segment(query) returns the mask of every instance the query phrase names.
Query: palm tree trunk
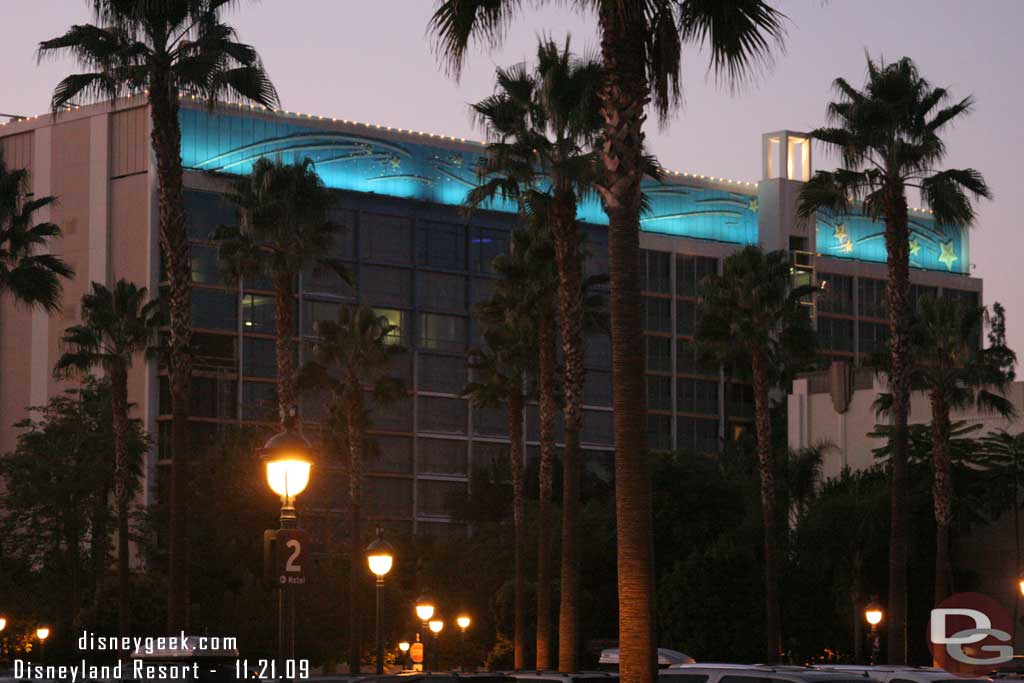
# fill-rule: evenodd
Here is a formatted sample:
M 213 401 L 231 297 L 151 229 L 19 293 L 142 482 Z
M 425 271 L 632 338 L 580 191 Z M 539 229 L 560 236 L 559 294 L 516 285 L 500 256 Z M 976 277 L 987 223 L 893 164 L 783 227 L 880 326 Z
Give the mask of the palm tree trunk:
M 127 389 L 127 372 L 124 367 L 113 368 L 111 375 L 111 401 L 115 457 L 115 498 L 117 510 L 118 538 L 118 630 L 121 637 L 130 635 L 131 622 L 130 603 L 129 489 L 128 449 L 129 427 Z
M 103 484 L 102 490 L 95 492 L 91 517 L 91 532 L 90 553 L 93 591 L 92 602 L 92 611 L 97 612 L 100 608 L 103 583 L 109 566 L 109 537 L 108 533 L 109 511 L 109 480 Z
M 630 13 L 629 3 L 601 3 L 599 10 L 602 60 L 606 75 L 600 95 L 605 132 L 602 151 L 603 179 L 598 186 L 609 221 L 610 295 L 615 443 L 617 570 L 619 617 L 620 675 L 622 683 L 652 683 L 657 676 L 654 628 L 654 587 L 651 486 L 647 457 L 643 343 L 638 271 L 639 247 L 640 185 L 642 170 L 644 108 L 649 98 L 642 55 L 635 47 L 636 36 L 644 35 L 641 21 Z
M 891 511 L 889 579 L 888 663 L 898 665 L 907 663 L 907 609 L 908 465 L 909 434 L 908 425 L 910 386 L 911 352 L 909 334 L 909 257 L 907 203 L 901 190 L 891 190 L 886 223 L 886 243 L 888 254 L 887 304 L 889 309 L 890 355 L 889 386 L 893 401 L 893 450 L 891 460 Z
M 754 385 L 755 417 L 764 537 L 766 626 L 765 655 L 768 662 L 778 662 L 782 650 L 779 584 L 776 489 L 775 482 L 775 464 L 772 451 L 772 443 L 767 360 L 759 351 L 752 355 L 752 368 Z
M 540 403 L 541 435 L 541 460 L 538 473 L 539 495 L 540 499 L 538 517 L 537 542 L 537 671 L 551 669 L 551 510 L 552 474 L 555 458 L 555 420 L 558 409 L 555 393 L 558 380 L 558 361 L 556 357 L 554 321 L 548 315 L 541 322 L 539 333 L 541 390 Z
M 559 314 L 565 369 L 563 378 L 565 441 L 563 457 L 563 473 L 560 607 L 559 612 L 559 650 L 558 669 L 564 673 L 578 670 L 579 638 L 578 634 L 579 570 L 578 544 L 581 471 L 580 439 L 582 427 L 582 412 L 584 373 L 582 290 L 582 267 L 579 250 L 579 238 L 576 220 L 576 200 L 570 192 L 558 192 L 555 199 L 554 242 L 559 279 L 558 290 Z M 555 382 L 554 335 L 551 329 L 548 340 L 541 338 L 541 352 L 552 355 L 548 372 L 551 382 Z M 542 391 L 545 379 L 544 356 L 541 357 Z
M 158 69 L 154 72 L 149 92 L 152 122 L 151 136 L 157 166 L 160 245 L 163 252 L 169 284 L 166 296 L 169 316 L 169 374 L 172 410 L 170 505 L 169 518 L 169 576 L 167 626 L 170 633 L 187 628 L 188 582 L 187 542 L 188 468 L 188 427 L 191 369 L 191 276 L 190 257 L 185 223 L 182 172 L 180 153 L 181 134 L 178 116 L 178 94 L 167 72 Z
M 952 517 L 952 486 L 951 461 L 949 449 L 950 430 L 949 405 L 941 391 L 933 391 L 931 396 L 932 412 L 932 449 L 934 473 L 933 486 L 933 501 L 936 526 L 935 583 L 934 603 L 936 606 L 950 594 L 952 586 L 952 568 L 949 550 L 951 521 Z
M 363 452 L 363 412 L 361 400 L 349 396 L 346 400 L 346 422 L 349 450 L 350 543 L 350 587 L 349 606 L 350 638 L 349 665 L 351 673 L 360 673 L 362 651 L 360 595 L 363 591 L 361 578 L 364 566 L 361 530 L 361 483 Z M 354 381 L 350 386 L 354 386 L 356 391 L 360 390 L 358 381 Z
M 294 335 L 294 319 L 293 310 L 294 302 L 292 273 L 274 273 L 274 281 L 276 304 L 276 358 L 278 385 L 279 419 L 283 425 L 288 418 L 291 412 L 297 405 L 297 394 L 295 370 Z
M 510 463 L 513 493 L 514 561 L 513 647 L 514 669 L 519 670 L 524 667 L 525 623 L 525 568 L 524 564 L 525 544 L 524 513 L 523 450 L 522 430 L 524 406 L 522 393 L 520 387 L 514 387 L 508 399 L 508 421 L 510 441 Z

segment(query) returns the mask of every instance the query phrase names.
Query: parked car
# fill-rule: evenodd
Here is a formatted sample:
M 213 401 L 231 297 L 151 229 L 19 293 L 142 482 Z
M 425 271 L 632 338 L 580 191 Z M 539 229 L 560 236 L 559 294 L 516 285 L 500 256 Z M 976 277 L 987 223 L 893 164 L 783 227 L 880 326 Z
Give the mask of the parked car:
M 951 682 L 977 683 L 983 681 L 990 681 L 990 678 L 984 677 L 965 678 L 948 672 L 940 668 L 928 667 L 894 666 L 883 665 L 879 666 L 851 665 L 824 665 L 817 667 L 823 671 L 829 671 L 848 674 L 859 674 L 865 676 L 875 683 L 942 683 Z
M 658 648 L 657 653 L 659 668 L 666 667 L 677 664 L 692 664 L 696 661 L 691 657 L 681 652 L 666 648 Z M 612 665 L 617 669 L 619 662 L 619 648 L 606 648 L 602 649 L 599 660 L 599 665 Z
M 505 674 L 519 683 L 615 683 L 618 679 L 617 672 L 601 671 L 585 671 L 570 673 L 565 673 L 554 671 L 510 671 Z
M 805 667 L 776 665 L 718 663 L 675 664 L 659 672 L 659 683 L 865 683 L 867 678 L 865 674 L 835 672 Z

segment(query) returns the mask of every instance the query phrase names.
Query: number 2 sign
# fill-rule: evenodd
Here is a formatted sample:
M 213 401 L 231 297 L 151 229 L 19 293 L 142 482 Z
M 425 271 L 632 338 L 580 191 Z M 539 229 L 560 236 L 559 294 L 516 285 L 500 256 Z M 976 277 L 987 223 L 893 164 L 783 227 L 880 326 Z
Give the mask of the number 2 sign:
M 308 533 L 299 529 L 281 529 L 265 531 L 264 555 L 267 582 L 273 586 L 280 587 L 288 585 L 303 585 L 307 582 L 304 570 L 310 548 Z

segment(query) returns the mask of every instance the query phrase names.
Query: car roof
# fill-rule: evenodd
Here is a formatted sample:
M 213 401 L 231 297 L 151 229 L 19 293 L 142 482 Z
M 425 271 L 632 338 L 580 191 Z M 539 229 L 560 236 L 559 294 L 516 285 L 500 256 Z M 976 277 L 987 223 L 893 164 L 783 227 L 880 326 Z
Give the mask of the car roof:
M 660 671 L 660 675 L 679 675 L 684 673 L 708 673 L 725 671 L 739 675 L 752 674 L 763 675 L 767 673 L 772 673 L 774 678 L 787 678 L 794 681 L 813 681 L 817 682 L 832 681 L 847 681 L 851 679 L 851 672 L 831 671 L 815 668 L 791 665 L 744 664 L 728 663 L 699 663 L 695 664 L 674 665 Z

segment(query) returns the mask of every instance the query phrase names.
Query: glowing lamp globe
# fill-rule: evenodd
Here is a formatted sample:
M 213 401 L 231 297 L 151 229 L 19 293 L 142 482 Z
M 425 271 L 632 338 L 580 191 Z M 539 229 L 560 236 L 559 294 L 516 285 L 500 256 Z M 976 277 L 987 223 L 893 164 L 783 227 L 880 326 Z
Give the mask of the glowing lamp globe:
M 884 615 L 882 608 L 876 603 L 871 603 L 865 608 L 864 615 L 865 619 L 870 626 L 877 626 L 882 622 Z
M 383 529 L 377 528 L 377 538 L 366 547 L 368 565 L 371 572 L 381 579 L 392 569 L 394 557 L 394 551 L 392 546 L 383 537 Z
M 464 630 L 468 628 L 471 622 L 471 618 L 467 615 L 462 614 L 456 618 L 456 623 L 460 629 Z
M 437 635 L 442 631 L 444 626 L 444 622 L 440 619 L 433 619 L 428 622 L 428 626 L 431 632 Z
M 433 617 L 435 609 L 432 599 L 422 595 L 416 602 L 415 609 L 415 613 L 421 622 L 428 622 Z
M 0 631 L 2 631 L 5 629 L 7 621 L 5 617 L 0 617 Z
M 41 641 L 45 641 L 50 635 L 50 629 L 47 627 L 39 627 L 36 631 L 37 638 Z
M 404 653 L 408 652 L 411 646 L 409 642 L 403 641 L 398 644 L 398 646 L 400 651 Z
M 1024 575 L 1022 575 L 1018 580 L 1018 586 L 1022 596 L 1024 596 Z
M 290 428 L 286 429 L 270 438 L 258 453 L 265 464 L 268 486 L 287 503 L 305 490 L 309 482 L 313 456 L 313 449 L 304 437 Z

